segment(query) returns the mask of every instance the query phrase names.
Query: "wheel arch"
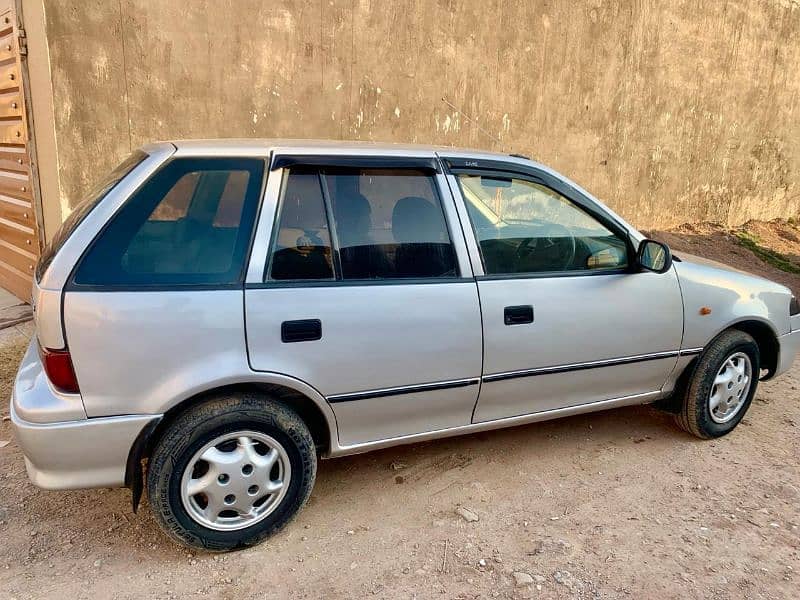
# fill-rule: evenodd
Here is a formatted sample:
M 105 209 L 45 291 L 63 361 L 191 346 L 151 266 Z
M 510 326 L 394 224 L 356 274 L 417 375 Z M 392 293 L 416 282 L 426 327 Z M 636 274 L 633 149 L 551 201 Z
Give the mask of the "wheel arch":
M 779 355 L 779 347 L 778 336 L 774 328 L 766 321 L 753 318 L 749 318 L 729 324 L 718 332 L 705 344 L 704 349 L 709 347 L 720 335 L 731 330 L 737 330 L 749 334 L 755 341 L 758 346 L 761 360 L 761 368 L 768 371 L 760 380 L 766 380 L 771 378 L 777 370 Z M 676 378 L 673 390 L 668 397 L 656 403 L 659 408 L 671 413 L 676 413 L 680 407 L 679 399 L 689 382 L 695 370 L 700 356 L 696 356 L 686 364 Z
M 160 418 L 153 421 L 140 432 L 130 450 L 126 466 L 125 485 L 132 490 L 133 511 L 136 512 L 143 490 L 143 476 L 142 461 L 149 458 L 156 444 L 166 430 L 190 407 L 219 396 L 240 393 L 257 394 L 273 398 L 296 411 L 303 421 L 308 427 L 318 451 L 322 455 L 328 455 L 334 447 L 338 446 L 338 432 L 334 413 L 325 398 L 311 387 L 298 380 L 281 375 L 271 376 L 265 373 L 262 378 L 222 383 L 218 385 L 210 385 L 205 389 L 175 402 L 166 410 Z
M 779 345 L 778 336 L 772 325 L 765 321 L 757 319 L 746 319 L 732 324 L 723 331 L 731 330 L 738 330 L 748 334 L 753 338 L 758 346 L 761 363 L 761 369 L 766 369 L 767 373 L 759 379 L 763 381 L 769 379 L 775 374 L 778 365 L 779 351 Z

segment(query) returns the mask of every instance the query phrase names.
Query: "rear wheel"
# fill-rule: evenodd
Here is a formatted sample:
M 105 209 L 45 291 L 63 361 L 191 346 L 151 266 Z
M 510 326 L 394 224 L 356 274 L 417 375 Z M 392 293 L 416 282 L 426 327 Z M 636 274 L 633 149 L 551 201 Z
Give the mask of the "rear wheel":
M 676 416 L 676 421 L 680 427 L 698 437 L 708 439 L 725 435 L 734 429 L 744 416 L 756 392 L 760 370 L 760 356 L 758 346 L 751 336 L 741 331 L 729 330 L 716 337 L 700 357 L 684 393 L 681 409 Z
M 259 396 L 237 395 L 212 400 L 189 409 L 177 418 L 157 444 L 148 466 L 147 484 L 149 501 L 159 524 L 169 536 L 181 544 L 200 549 L 223 551 L 257 544 L 286 524 L 309 498 L 316 474 L 316 452 L 312 437 L 300 417 L 289 408 Z

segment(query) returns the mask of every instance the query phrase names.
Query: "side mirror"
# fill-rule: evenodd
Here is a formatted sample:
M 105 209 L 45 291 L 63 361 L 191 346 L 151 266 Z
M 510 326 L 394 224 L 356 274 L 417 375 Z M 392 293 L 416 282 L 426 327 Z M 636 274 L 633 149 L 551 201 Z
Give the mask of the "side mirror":
M 669 270 L 672 265 L 672 256 L 669 248 L 666 244 L 650 239 L 645 239 L 640 243 L 637 254 L 637 263 L 641 269 L 657 273 L 664 273 Z

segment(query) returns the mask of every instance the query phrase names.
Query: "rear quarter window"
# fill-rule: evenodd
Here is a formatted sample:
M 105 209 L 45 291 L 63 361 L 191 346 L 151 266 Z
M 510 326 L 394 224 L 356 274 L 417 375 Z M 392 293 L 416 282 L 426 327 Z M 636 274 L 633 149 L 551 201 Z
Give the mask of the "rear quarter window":
M 132 287 L 236 284 L 241 282 L 257 210 L 264 170 L 264 160 L 239 158 L 179 158 L 171 161 L 159 171 L 132 196 L 99 235 L 78 266 L 74 279 L 75 286 Z
M 41 281 L 42 277 L 56 255 L 72 234 L 91 212 L 116 186 L 124 178 L 149 156 L 144 152 L 137 150 L 122 162 L 96 185 L 83 201 L 78 204 L 64 221 L 51 240 L 44 249 L 38 262 L 35 274 L 37 281 Z

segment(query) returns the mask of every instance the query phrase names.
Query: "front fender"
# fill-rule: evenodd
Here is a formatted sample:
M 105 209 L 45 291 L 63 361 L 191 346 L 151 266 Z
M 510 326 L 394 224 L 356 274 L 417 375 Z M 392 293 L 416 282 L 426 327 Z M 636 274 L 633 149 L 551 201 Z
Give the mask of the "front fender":
M 684 261 L 674 263 L 681 284 L 684 306 L 684 332 L 682 348 L 704 347 L 722 331 L 744 321 L 757 321 L 767 325 L 776 337 L 790 332 L 789 312 L 790 290 L 780 284 L 758 277 L 709 265 Z

